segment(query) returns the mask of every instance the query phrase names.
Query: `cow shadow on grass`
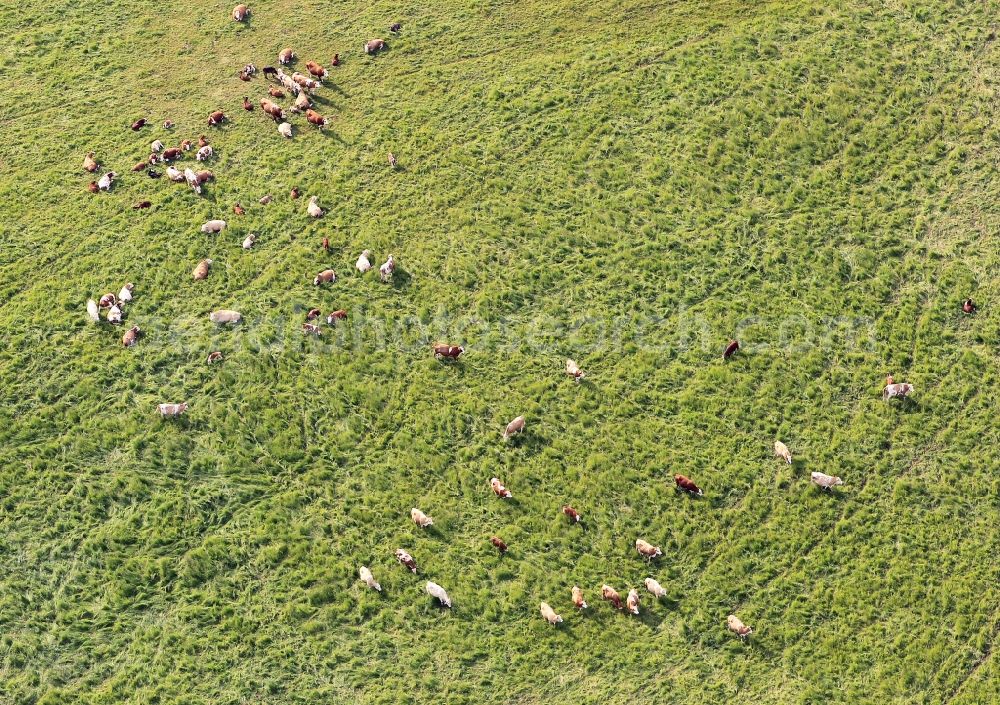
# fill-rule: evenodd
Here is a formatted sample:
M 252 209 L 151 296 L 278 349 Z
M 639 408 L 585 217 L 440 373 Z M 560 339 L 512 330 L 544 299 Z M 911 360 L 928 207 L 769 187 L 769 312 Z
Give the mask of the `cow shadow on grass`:
M 402 289 L 408 287 L 412 281 L 412 277 L 407 270 L 404 269 L 397 264 L 391 278 L 390 285 L 395 289 Z
M 318 132 L 323 138 L 327 139 L 331 139 L 340 144 L 346 146 L 347 143 L 340 135 L 336 130 L 325 129 Z

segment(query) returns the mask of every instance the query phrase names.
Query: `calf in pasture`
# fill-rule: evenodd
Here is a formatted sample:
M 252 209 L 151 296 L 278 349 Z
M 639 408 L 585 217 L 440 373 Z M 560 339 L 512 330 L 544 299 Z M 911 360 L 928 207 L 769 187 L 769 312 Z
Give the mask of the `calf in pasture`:
M 226 228 L 226 221 L 216 219 L 218 220 L 210 220 L 203 224 L 201 228 L 201 233 L 218 233 Z
M 581 520 L 581 514 L 575 509 L 569 505 L 563 505 L 561 512 L 568 517 L 572 523 L 579 523 Z
M 540 602 L 540 612 L 549 624 L 555 625 L 563 622 L 563 618 L 554 611 L 551 606 L 544 602 Z
M 344 320 L 347 318 L 347 310 L 342 309 L 331 312 L 327 317 L 327 321 L 328 325 L 333 325 L 337 322 L 335 321 Z
M 213 126 L 220 125 L 226 118 L 223 111 L 219 110 L 211 113 L 208 119 L 208 125 Z
M 199 149 L 196 154 L 196 161 L 205 161 L 213 155 L 214 151 L 211 145 L 206 145 L 200 148 Z
M 650 577 L 644 580 L 644 584 L 647 590 L 657 598 L 661 598 L 666 596 L 666 590 L 654 579 Z
M 137 341 L 142 330 L 137 326 L 134 326 L 125 332 L 122 339 L 122 343 L 124 347 L 132 347 Z
M 735 615 L 729 615 L 727 618 L 727 626 L 729 630 L 733 632 L 742 640 L 746 640 L 753 631 L 750 627 L 745 624 Z
M 381 39 L 371 39 L 364 44 L 364 53 L 369 54 L 374 54 L 382 50 L 386 47 L 385 41 Z
M 508 499 L 512 497 L 512 493 L 505 487 L 497 477 L 493 477 L 490 482 L 491 488 L 497 496 L 504 499 Z
M 507 544 L 503 540 L 496 536 L 492 536 L 490 541 L 493 546 L 497 548 L 500 554 L 504 554 L 507 552 L 508 548 Z
M 907 383 L 888 383 L 883 391 L 883 399 L 888 400 L 894 398 L 906 399 L 914 390 L 914 385 Z
M 88 152 L 83 161 L 83 169 L 88 172 L 91 173 L 95 172 L 98 168 L 98 164 L 94 157 L 94 152 Z
M 208 364 L 213 364 L 222 361 L 223 357 L 221 351 L 213 351 L 208 355 L 206 360 Z
M 642 539 L 636 539 L 635 544 L 636 549 L 648 562 L 662 555 L 662 552 L 660 548 L 649 543 Z
M 452 606 L 451 600 L 445 590 L 440 586 L 434 582 L 428 581 L 425 587 L 427 593 L 438 601 L 442 606 L 450 609 Z
M 566 374 L 574 378 L 577 383 L 581 382 L 585 375 L 584 371 L 581 369 L 575 361 L 571 359 L 566 359 L 566 369 L 565 367 Z
M 184 413 L 188 410 L 188 403 L 184 402 L 185 403 L 164 403 L 157 406 L 158 411 L 162 417 L 176 417 Z
M 249 100 L 248 96 L 244 96 L 242 103 L 243 109 L 249 112 L 254 110 L 254 105 Z
M 194 280 L 204 280 L 207 276 L 211 265 L 213 261 L 210 259 L 203 259 L 197 264 L 192 273 Z
M 372 266 L 369 258 L 371 254 L 369 250 L 364 250 L 359 257 L 356 263 L 356 267 L 359 272 L 363 274 L 372 268 Z
M 601 594 L 602 599 L 611 602 L 614 608 L 620 610 L 623 608 L 623 602 L 618 592 L 612 587 L 606 584 L 602 585 Z
M 318 204 L 318 196 L 315 195 L 310 197 L 307 207 L 307 211 L 310 216 L 314 218 L 322 217 L 324 212 Z
M 171 162 L 181 158 L 183 150 L 178 147 L 172 147 L 174 148 L 169 148 L 163 151 L 162 156 L 162 160 L 167 162 Z
M 241 315 L 238 311 L 221 309 L 210 313 L 210 321 L 217 324 L 237 324 L 241 319 Z
M 119 302 L 126 302 L 131 301 L 133 297 L 132 292 L 134 289 L 134 283 L 126 283 L 119 292 L 118 297 Z
M 313 283 L 316 287 L 322 283 L 332 283 L 336 282 L 336 272 L 330 268 L 319 273 L 314 279 Z
M 836 486 L 843 485 L 843 480 L 837 476 L 833 476 L 820 472 L 813 471 L 815 472 L 811 472 L 811 482 L 815 484 L 825 491 L 832 491 L 832 488 Z
M 295 54 L 291 48 L 285 48 L 279 53 L 278 58 L 279 64 L 283 65 L 287 65 L 295 58 Z
M 384 283 L 391 281 L 396 267 L 396 263 L 392 254 L 390 254 L 385 263 L 382 264 L 379 269 L 380 280 Z
M 396 560 L 409 569 L 412 573 L 417 574 L 417 564 L 410 554 L 401 548 L 395 550 L 395 556 Z
M 572 601 L 575 607 L 579 610 L 586 609 L 588 606 L 584 598 L 582 589 L 574 585 L 571 591 Z
M 375 579 L 370 569 L 365 566 L 361 566 L 359 570 L 359 578 L 371 589 L 381 592 L 381 586 Z
M 703 491 L 689 478 L 680 474 L 675 474 L 674 477 L 676 488 L 697 496 L 703 496 Z
M 97 182 L 98 190 L 110 191 L 113 182 L 117 176 L 116 172 L 110 171 L 102 176 Z
M 307 109 L 306 112 L 307 121 L 311 124 L 316 126 L 321 129 L 328 125 L 329 120 L 312 109 Z
M 117 324 L 121 323 L 123 315 L 122 308 L 117 304 L 113 304 L 108 310 L 107 317 L 108 323 Z
M 309 61 L 305 64 L 307 69 L 311 75 L 318 79 L 325 79 L 328 75 L 327 70 L 317 63 L 313 61 Z
M 277 131 L 284 137 L 291 140 L 293 132 L 291 124 L 287 122 L 281 122 L 278 126 Z
M 309 323 L 303 323 L 302 326 L 302 330 L 304 334 L 311 334 L 317 336 L 321 336 L 322 332 L 318 325 Z
M 792 456 L 787 446 L 782 442 L 776 440 L 774 444 L 774 452 L 776 456 L 784 460 L 788 464 L 792 464 Z
M 739 350 L 740 348 L 739 342 L 735 340 L 731 340 L 728 344 L 723 353 L 723 360 L 727 360 Z
M 245 238 L 242 244 L 243 249 L 250 250 L 254 245 L 256 241 L 256 235 L 252 233 Z
M 433 519 L 417 508 L 415 507 L 411 509 L 410 515 L 413 522 L 418 526 L 422 528 L 426 528 L 433 525 Z
M 433 345 L 433 351 L 435 358 L 440 360 L 444 358 L 448 359 L 457 360 L 464 351 L 463 346 L 458 346 L 439 343 Z
M 639 615 L 639 609 L 640 603 L 638 591 L 633 588 L 628 591 L 626 602 L 627 610 L 634 615 Z
M 250 10 L 248 6 L 244 4 L 239 4 L 235 6 L 232 12 L 232 16 L 233 20 L 237 22 L 241 22 L 245 20 L 249 14 Z
M 508 440 L 514 436 L 523 432 L 525 427 L 526 422 L 524 416 L 518 416 L 506 426 L 502 436 L 504 440 Z

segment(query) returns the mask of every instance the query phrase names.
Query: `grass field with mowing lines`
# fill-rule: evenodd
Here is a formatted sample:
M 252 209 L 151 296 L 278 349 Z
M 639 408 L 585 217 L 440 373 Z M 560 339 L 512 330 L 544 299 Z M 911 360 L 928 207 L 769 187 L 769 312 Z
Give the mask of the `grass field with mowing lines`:
M 1000 498 L 997 352 L 1000 333 L 998 50 L 995 2 L 542 2 L 330 3 L 260 0 L 245 25 L 230 21 L 230 4 L 61 1 L 0 9 L 0 323 L 0 702 L 24 704 L 449 703 L 849 703 L 966 705 L 999 702 Z M 270 65 L 286 45 L 304 62 L 342 56 L 315 102 L 332 123 L 322 134 L 297 116 L 291 141 L 240 99 L 265 97 L 265 80 L 238 81 L 243 64 Z M 156 138 L 171 144 L 206 133 L 216 152 L 205 194 L 128 171 Z M 122 328 L 87 321 L 84 302 L 134 281 L 125 321 L 145 331 L 136 348 L 121 348 Z M 657 605 L 644 590 L 640 617 L 617 614 L 598 595 L 605 581 L 624 593 L 652 574 L 669 592 Z M 120 176 L 110 193 L 88 194 L 81 162 L 88 150 Z M 309 308 L 349 310 L 346 323 L 307 339 L 299 329 Z M 352 268 L 362 249 L 400 262 L 391 285 Z M 917 388 L 905 404 L 880 399 L 886 373 Z M 457 364 L 435 362 L 429 345 L 439 339 L 467 347 Z M 827 495 L 808 482 L 811 470 L 842 476 L 846 484 Z M 154 404 L 187 400 L 191 411 L 173 422 L 158 419 Z M 690 475 L 706 492 L 700 500 L 674 492 L 672 474 Z M 442 612 L 423 590 L 428 579 L 447 588 L 455 608 Z M 243 323 L 223 330 L 207 320 L 220 307 L 242 311 Z M 725 630 L 732 611 L 756 630 L 745 644 Z M 651 566 L 633 548 L 639 536 L 664 548 Z M 384 592 L 368 591 L 356 576 L 359 565 L 370 566 Z M 503 425 L 523 413 L 525 434 L 504 444 Z M 569 601 L 573 584 L 583 587 L 591 609 L 577 615 Z M 562 372 L 568 356 L 589 374 L 578 386 Z M 405 547 L 421 567 L 415 577 L 392 558 Z M 390 50 L 369 58 L 362 42 L 385 35 Z M 194 282 L 190 270 L 204 257 L 215 261 L 207 280 Z M 566 619 L 555 629 L 538 615 L 543 600 Z M 340 281 L 318 290 L 311 277 L 330 266 Z M 792 448 L 793 466 L 772 457 L 776 437 Z M 427 531 L 409 521 L 414 505 L 435 518 Z M 495 475 L 515 494 L 505 503 L 489 491 Z M 219 236 L 199 233 L 208 218 L 230 221 Z M 204 123 L 220 107 L 232 118 L 218 130 Z M 306 215 L 307 196 L 318 194 L 324 218 Z M 575 527 L 558 510 L 569 502 L 584 515 Z M 726 363 L 720 352 L 736 336 L 743 349 Z M 511 546 L 502 558 L 488 542 L 495 534 Z M 959 310 L 968 295 L 981 305 L 973 317 Z

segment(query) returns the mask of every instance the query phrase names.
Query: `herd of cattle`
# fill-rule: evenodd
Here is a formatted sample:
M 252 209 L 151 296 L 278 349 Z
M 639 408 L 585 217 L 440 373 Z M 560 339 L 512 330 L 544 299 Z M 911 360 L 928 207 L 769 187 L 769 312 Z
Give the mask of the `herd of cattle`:
M 288 113 L 305 113 L 308 122 L 321 130 L 330 121 L 314 111 L 310 98 L 328 76 L 328 70 L 313 60 L 305 64 L 312 78 L 296 72 L 289 76 L 279 68 L 264 67 L 263 74 L 274 82 L 259 103 L 263 112 L 277 122 L 280 135 L 292 137 L 292 127 L 287 121 Z M 151 154 L 133 167 L 132 172 L 144 171 L 154 179 L 161 175 L 152 167 L 167 162 L 166 173 L 171 181 L 184 182 L 200 195 L 202 186 L 214 177 L 211 171 L 186 168 L 182 171 L 172 165 L 194 146 L 193 140 L 184 140 L 176 147 L 166 147 L 160 139 L 151 144 Z M 88 316 L 95 322 L 100 322 L 102 309 L 109 324 L 123 323 L 125 305 L 133 300 L 134 283 L 126 283 L 117 294 L 109 293 L 87 301 Z M 601 598 L 619 610 L 638 616 L 640 607 L 639 591 L 629 588 L 624 602 L 615 587 L 605 584 L 601 588 Z M 436 342 L 431 349 L 435 358 L 442 361 L 458 361 L 465 351 L 463 346 Z M 914 392 L 913 384 L 895 382 L 890 375 L 883 390 L 883 399 L 904 399 Z M 634 548 L 649 564 L 662 555 L 661 548 L 637 537 Z M 677 473 L 674 477 L 676 489 L 695 497 L 703 497 L 704 491 L 690 478 Z M 222 309 L 209 313 L 210 322 L 221 325 L 239 323 L 241 315 L 238 311 Z M 826 492 L 843 483 L 842 478 L 812 471 L 810 481 Z M 453 602 L 445 589 L 433 582 L 426 582 L 425 590 L 444 607 L 450 608 Z M 502 438 L 506 442 L 526 430 L 526 418 L 519 415 L 504 428 Z M 188 402 L 159 404 L 157 410 L 162 417 L 178 417 L 188 410 Z M 733 614 L 726 618 L 727 628 L 744 640 L 754 631 Z M 110 191 L 118 175 L 112 170 L 87 186 L 93 192 Z M 307 313 L 303 333 L 320 335 L 321 328 L 312 321 L 323 316 L 319 308 L 313 308 Z M 212 158 L 215 152 L 205 136 L 198 137 L 197 162 L 205 162 Z M 394 558 L 413 573 L 417 573 L 417 563 L 409 552 L 399 547 Z M 574 360 L 567 359 L 565 374 L 579 384 L 587 375 Z M 382 282 L 390 282 L 397 265 L 392 254 L 378 269 Z M 367 565 L 359 568 L 360 579 L 371 589 L 381 592 L 382 588 Z M 544 600 L 540 605 L 540 614 L 551 624 L 559 624 L 564 619 Z M 410 513 L 411 520 L 421 528 L 433 526 L 433 519 L 415 506 Z M 572 606 L 581 611 L 587 608 L 583 589 L 574 584 L 570 591 Z M 513 493 L 495 476 L 490 481 L 491 490 L 499 499 L 510 499 Z M 227 228 L 226 220 L 214 219 L 202 224 L 201 233 L 218 234 Z M 336 283 L 338 277 L 333 269 L 324 269 L 313 278 L 313 285 Z M 657 599 L 666 596 L 666 590 L 652 577 L 646 577 L 643 586 Z M 203 259 L 193 269 L 193 278 L 200 281 L 209 275 L 212 259 Z M 130 347 L 138 342 L 142 330 L 133 325 L 122 336 L 122 345 Z M 782 441 L 774 441 L 774 455 L 792 465 L 792 453 Z M 363 250 L 355 266 L 362 275 L 372 268 L 370 250 Z M 316 219 L 324 216 L 318 197 L 311 196 L 307 206 L 307 213 Z M 373 55 L 387 47 L 383 39 L 375 39 L 364 43 L 364 53 Z M 100 169 L 93 152 L 88 152 L 82 165 L 89 174 Z M 561 510 L 571 523 L 580 523 L 582 514 L 571 506 L 564 505 Z M 231 15 L 236 22 L 244 22 L 251 12 L 246 5 L 238 5 Z M 243 82 L 251 81 L 257 70 L 252 64 L 246 64 L 237 75 Z M 727 361 L 740 350 L 739 342 L 734 340 L 726 345 L 722 357 Z M 347 311 L 340 309 L 325 317 L 329 326 L 347 318 Z M 278 56 L 279 64 L 288 65 L 297 58 L 291 49 L 284 49 Z M 228 118 L 220 109 L 209 116 L 208 126 L 218 126 Z M 295 98 L 288 112 L 269 98 L 285 99 L 286 93 Z M 509 549 L 499 536 L 491 536 L 490 541 L 502 554 Z M 963 303 L 962 310 L 968 314 L 975 313 L 975 305 L 970 298 Z M 139 131 L 149 123 L 144 117 L 132 123 L 131 130 Z M 241 244 L 249 251 L 258 237 L 251 233 Z M 208 364 L 222 361 L 222 352 L 212 351 L 208 356 Z M 244 95 L 243 109 L 254 111 L 254 104 Z M 134 204 L 134 209 L 149 208 L 149 200 Z M 258 200 L 264 206 L 273 199 L 270 194 Z M 239 216 L 245 211 L 237 202 L 233 210 Z M 341 65 L 337 53 L 330 64 L 334 67 Z M 398 34 L 401 25 L 393 24 L 389 31 Z M 292 188 L 291 199 L 299 198 L 298 188 Z M 389 164 L 396 166 L 396 157 L 390 152 Z M 174 124 L 167 119 L 163 128 L 170 130 Z M 323 249 L 328 250 L 330 242 L 324 237 Z

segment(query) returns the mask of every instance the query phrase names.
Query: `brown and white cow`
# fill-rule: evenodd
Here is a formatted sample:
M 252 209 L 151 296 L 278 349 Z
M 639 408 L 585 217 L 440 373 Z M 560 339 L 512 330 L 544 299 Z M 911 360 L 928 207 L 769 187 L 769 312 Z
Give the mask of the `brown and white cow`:
M 295 58 L 295 54 L 291 48 L 285 48 L 279 53 L 278 58 L 279 63 L 283 65 L 287 65 Z
M 788 464 L 792 464 L 792 456 L 787 446 L 779 440 L 776 440 L 774 444 L 774 452 L 776 456 L 784 460 Z
M 681 474 L 675 474 L 674 476 L 676 488 L 697 496 L 702 496 L 703 492 L 691 479 Z
M 505 487 L 497 477 L 493 477 L 490 482 L 490 486 L 496 495 L 501 498 L 508 499 L 512 497 L 512 493 Z
M 514 436 L 523 432 L 526 424 L 524 416 L 519 416 L 514 419 L 506 426 L 502 436 L 504 440 L 507 440 Z
M 208 126 L 215 126 L 221 124 L 226 118 L 224 112 L 220 110 L 211 113 L 208 119 Z
M 843 480 L 837 476 L 833 476 L 820 472 L 815 471 L 811 473 L 811 482 L 815 484 L 825 491 L 832 491 L 832 488 L 836 486 L 843 485 Z
M 401 548 L 395 551 L 395 559 L 408 568 L 412 573 L 417 574 L 417 564 L 410 554 Z
M 888 400 L 894 398 L 906 399 L 914 390 L 914 385 L 907 383 L 888 383 L 883 391 L 883 399 Z
M 581 520 L 581 516 L 579 512 L 570 505 L 563 505 L 561 512 L 568 517 L 573 523 L 579 523 Z
M 662 550 L 658 547 L 653 545 L 642 539 L 636 539 L 635 544 L 636 550 L 649 561 L 662 555 Z
M 448 358 L 447 359 L 457 360 L 462 353 L 464 353 L 464 348 L 460 346 L 438 343 L 433 344 L 433 352 L 436 359 Z
M 348 314 L 346 310 L 342 309 L 331 312 L 327 317 L 327 321 L 328 325 L 334 325 L 338 321 L 342 320 L 346 320 Z
M 410 515 L 413 522 L 418 526 L 422 528 L 426 528 L 433 525 L 433 520 L 421 510 L 415 507 L 411 509 Z
M 327 70 L 319 64 L 311 60 L 306 62 L 306 67 L 310 74 L 318 79 L 325 79 L 328 75 Z
M 184 413 L 188 410 L 188 403 L 184 402 L 185 403 L 164 403 L 157 406 L 158 411 L 162 417 L 176 417 Z
M 627 610 L 634 615 L 639 615 L 639 611 L 640 601 L 638 591 L 633 588 L 628 591 L 626 602 Z
M 500 554 L 503 554 L 507 552 L 508 548 L 507 544 L 503 540 L 496 536 L 492 536 L 490 540 L 491 544 L 497 548 Z
M 208 275 L 210 267 L 213 262 L 211 259 L 203 259 L 197 264 L 192 273 L 194 280 L 204 280 Z
M 381 281 L 385 283 L 391 281 L 396 267 L 396 263 L 392 254 L 390 254 L 385 262 L 380 266 L 379 271 Z
M 365 566 L 361 566 L 359 570 L 359 578 L 371 589 L 381 592 L 381 586 L 375 579 L 370 569 Z
M 573 359 L 566 359 L 566 374 L 574 378 L 574 379 L 578 384 L 585 377 L 585 373 Z
M 661 598 L 666 596 L 666 590 L 653 578 L 649 577 L 644 580 L 644 584 L 647 590 L 657 598 Z
M 753 631 L 750 627 L 745 624 L 735 615 L 730 614 L 727 618 L 727 625 L 728 629 L 736 634 L 741 640 L 745 640 Z
M 540 602 L 540 612 L 549 624 L 555 625 L 563 622 L 563 618 L 554 611 L 551 606 L 544 602 Z
M 582 589 L 574 585 L 571 591 L 572 600 L 575 607 L 579 610 L 586 609 L 588 606 L 584 598 Z
M 369 54 L 374 54 L 382 50 L 387 46 L 383 39 L 371 39 L 364 44 L 364 53 Z
M 620 594 L 612 587 L 606 584 L 602 585 L 601 594 L 602 599 L 611 602 L 614 608 L 621 610 L 623 607 L 623 603 Z
M 239 4 L 233 8 L 232 16 L 234 21 L 241 22 L 246 19 L 250 12 L 249 7 L 244 4 Z
M 122 343 L 124 347 L 132 347 L 137 342 L 138 338 L 141 333 L 141 329 L 137 326 L 134 326 L 126 331 L 122 339 Z
M 313 284 L 318 287 L 322 283 L 335 283 L 337 279 L 335 271 L 331 269 L 326 269 L 319 273 L 314 279 Z
M 312 109 L 306 109 L 306 115 L 307 121 L 311 124 L 316 126 L 321 129 L 328 125 L 329 120 Z

